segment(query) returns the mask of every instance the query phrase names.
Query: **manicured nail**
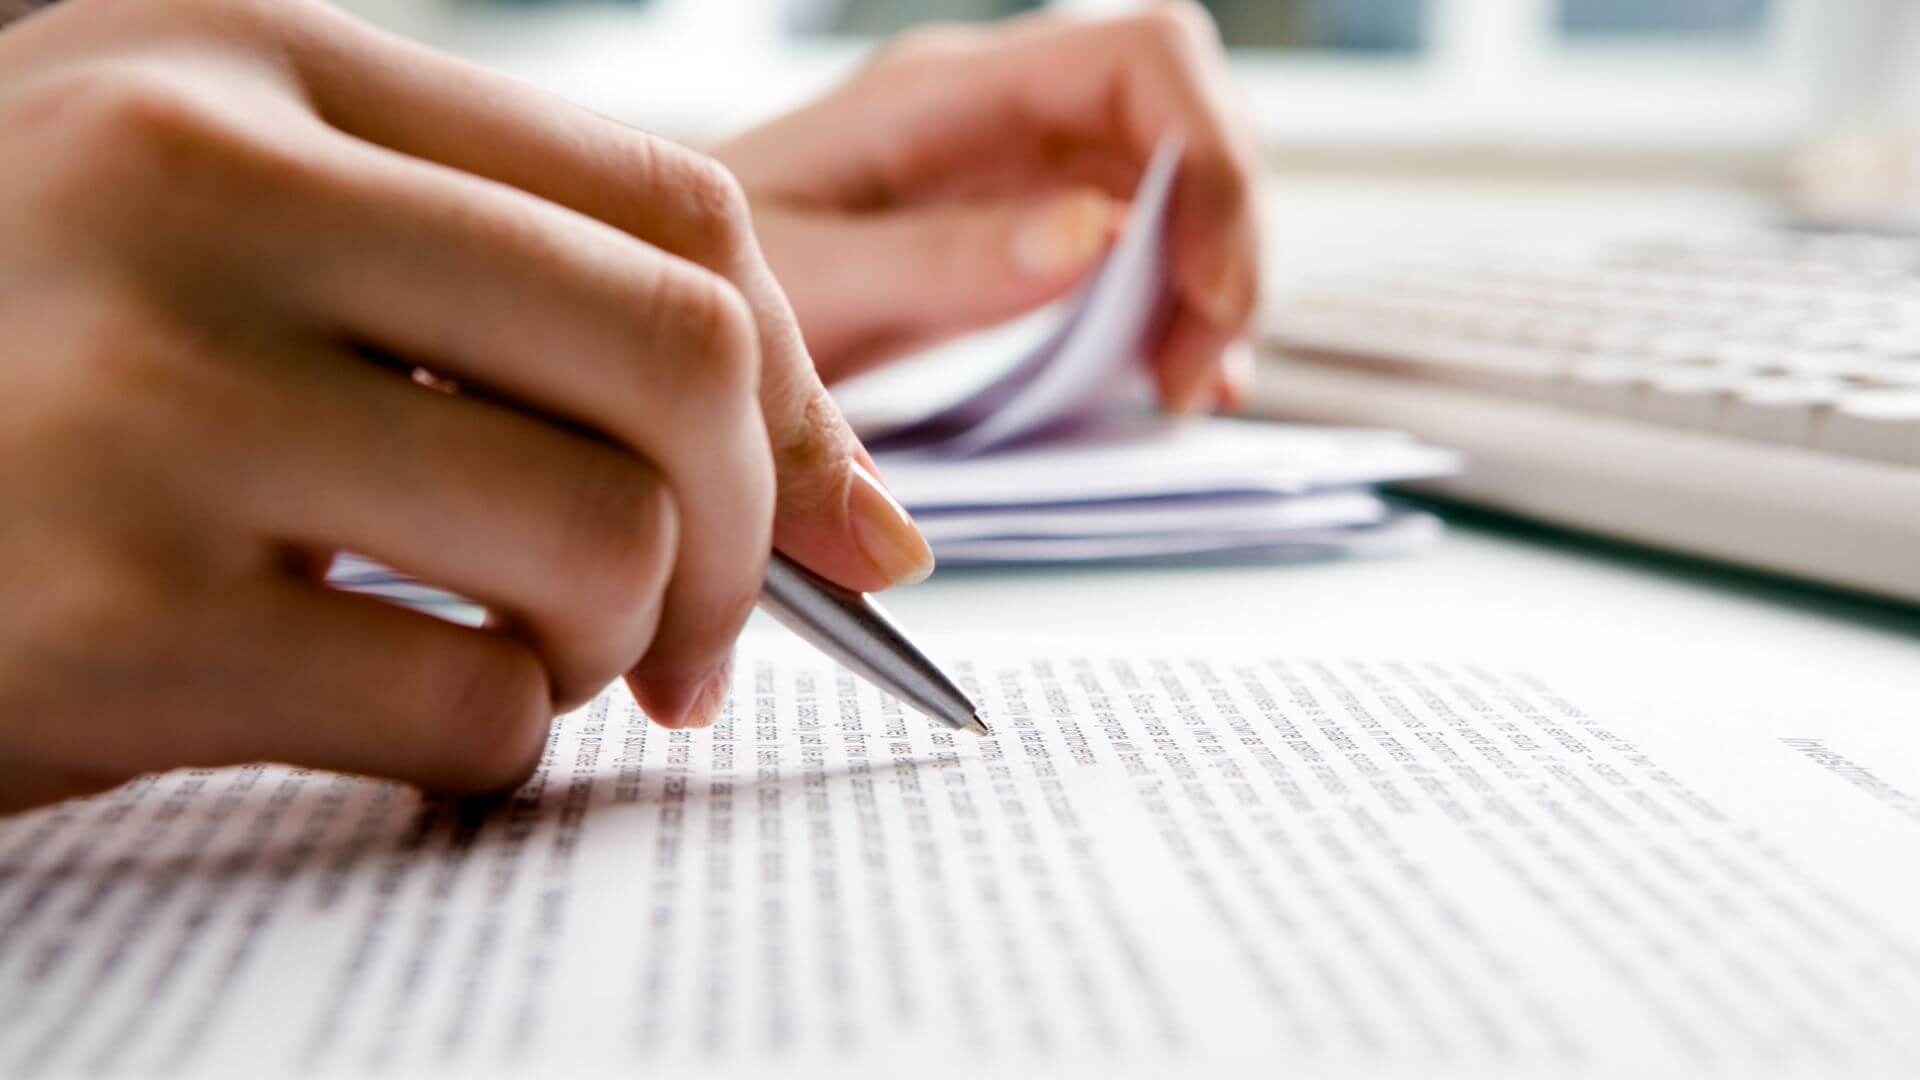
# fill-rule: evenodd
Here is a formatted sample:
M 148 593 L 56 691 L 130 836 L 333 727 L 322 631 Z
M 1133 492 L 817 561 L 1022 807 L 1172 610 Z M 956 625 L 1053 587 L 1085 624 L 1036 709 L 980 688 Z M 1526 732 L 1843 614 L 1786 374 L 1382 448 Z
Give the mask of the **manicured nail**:
M 1052 200 L 1032 211 L 1014 232 L 1011 254 L 1015 267 L 1023 276 L 1051 278 L 1084 269 L 1105 249 L 1110 236 L 1115 210 L 1114 201 L 1096 191 L 1077 191 Z
M 1233 326 L 1241 320 L 1251 304 L 1252 277 L 1244 261 L 1237 257 L 1231 245 L 1221 244 L 1203 265 L 1196 278 L 1188 299 L 1208 321 L 1220 326 Z
M 855 463 L 847 497 L 847 508 L 856 542 L 871 565 L 893 585 L 912 584 L 923 580 L 933 572 L 935 561 L 930 547 L 908 514 L 872 473 Z

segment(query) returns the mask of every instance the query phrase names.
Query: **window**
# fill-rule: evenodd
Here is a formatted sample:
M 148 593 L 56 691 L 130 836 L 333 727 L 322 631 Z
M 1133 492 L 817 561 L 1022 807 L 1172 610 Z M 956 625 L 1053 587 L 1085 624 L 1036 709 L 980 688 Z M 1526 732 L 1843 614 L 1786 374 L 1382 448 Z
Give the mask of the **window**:
M 1417 53 L 1425 44 L 1425 0 L 1204 0 L 1230 47 L 1303 49 L 1355 53 Z
M 1770 6 L 1768 0 L 1560 0 L 1557 23 L 1561 34 L 1570 38 L 1609 36 L 1647 38 L 1755 37 L 1765 30 Z
M 1903 69 L 1890 21 L 1920 0 L 1201 0 L 1219 23 L 1264 134 L 1278 146 L 1425 147 L 1757 152 L 1776 152 L 1832 117 L 1839 89 L 1876 65 Z M 878 38 L 926 21 L 982 20 L 1049 5 L 1090 14 L 1138 10 L 1156 0 L 337 0 L 378 19 L 615 115 L 696 140 L 790 106 L 846 75 Z
M 789 26 L 803 32 L 825 32 L 863 36 L 884 36 L 921 23 L 933 21 L 970 21 L 1002 17 L 1041 6 L 1040 0 L 880 0 L 793 0 L 788 15 Z

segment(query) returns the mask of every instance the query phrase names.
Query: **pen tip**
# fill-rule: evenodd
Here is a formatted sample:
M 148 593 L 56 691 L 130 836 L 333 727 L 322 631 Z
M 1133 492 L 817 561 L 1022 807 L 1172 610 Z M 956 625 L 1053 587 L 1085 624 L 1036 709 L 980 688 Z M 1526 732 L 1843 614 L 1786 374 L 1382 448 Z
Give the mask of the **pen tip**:
M 980 713 L 976 710 L 972 714 L 968 723 L 962 726 L 964 730 L 981 737 L 989 737 L 991 733 Z

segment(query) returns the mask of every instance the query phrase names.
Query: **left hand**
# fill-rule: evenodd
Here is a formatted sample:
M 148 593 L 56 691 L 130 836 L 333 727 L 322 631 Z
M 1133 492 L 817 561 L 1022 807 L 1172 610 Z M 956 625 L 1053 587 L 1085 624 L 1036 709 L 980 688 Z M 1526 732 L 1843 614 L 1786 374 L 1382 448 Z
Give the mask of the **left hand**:
M 1241 343 L 1258 291 L 1254 140 L 1233 92 L 1216 32 L 1202 8 L 1182 0 L 1123 18 L 1095 22 L 1056 14 L 1028 15 L 983 27 L 943 27 L 904 34 L 848 83 L 807 107 L 739 136 L 714 151 L 746 187 L 764 250 L 792 302 L 821 374 L 831 381 L 969 329 L 1003 320 L 1065 293 L 1098 263 L 1124 218 L 1126 201 L 1163 135 L 1181 132 L 1185 145 L 1171 219 L 1172 273 L 1178 304 L 1153 357 L 1162 402 L 1186 413 L 1237 401 L 1250 374 L 1250 356 Z

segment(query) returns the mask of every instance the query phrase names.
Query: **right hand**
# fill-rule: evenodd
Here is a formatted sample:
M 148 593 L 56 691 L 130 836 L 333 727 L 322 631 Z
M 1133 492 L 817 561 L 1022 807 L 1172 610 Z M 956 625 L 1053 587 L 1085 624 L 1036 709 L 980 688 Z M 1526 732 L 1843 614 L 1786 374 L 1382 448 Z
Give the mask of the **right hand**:
M 272 760 L 391 777 L 454 793 L 507 788 L 533 768 L 551 718 L 625 672 L 645 710 L 669 726 L 705 722 L 723 699 L 731 645 L 752 606 L 771 543 L 842 585 L 869 591 L 924 575 L 931 561 L 917 531 L 862 466 L 864 454 L 818 383 L 784 297 L 759 254 L 738 185 L 711 160 L 381 33 L 310 0 L 69 0 L 0 35 L 0 563 L 0 811 L 47 802 L 163 768 Z M 352 549 L 489 606 L 490 626 L 472 629 L 324 586 L 320 579 L 335 552 Z M 413 364 L 459 383 L 463 394 L 436 393 L 406 379 Z

